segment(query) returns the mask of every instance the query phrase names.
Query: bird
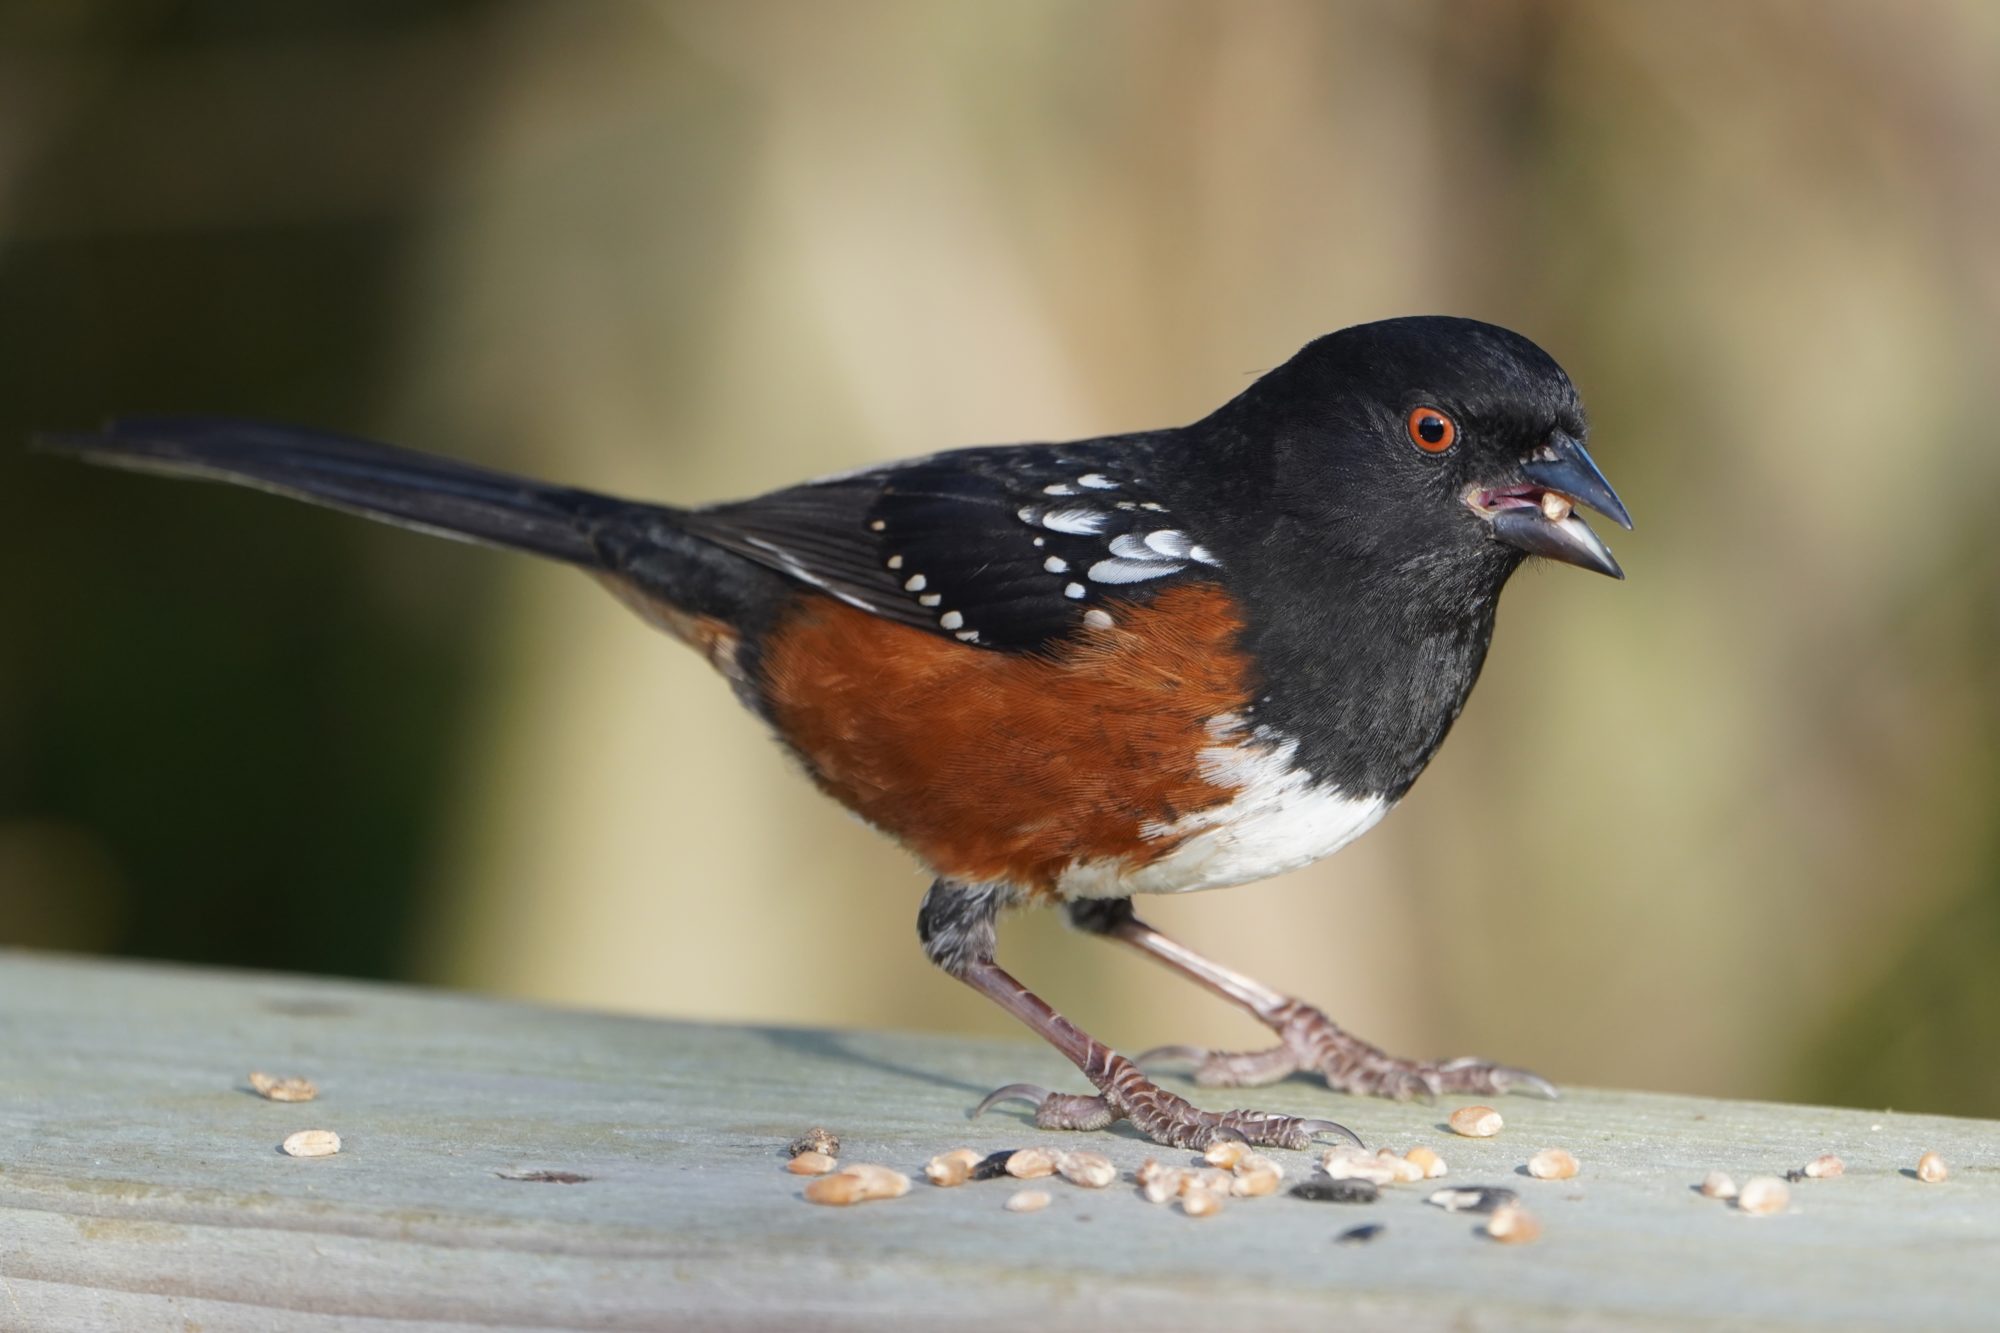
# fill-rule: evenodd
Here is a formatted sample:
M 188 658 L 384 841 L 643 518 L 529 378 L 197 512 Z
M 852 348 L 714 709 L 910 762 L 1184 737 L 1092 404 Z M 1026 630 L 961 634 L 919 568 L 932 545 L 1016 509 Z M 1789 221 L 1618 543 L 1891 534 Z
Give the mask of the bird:
M 1146 1071 L 1185 1062 L 1199 1086 L 1254 1087 L 1304 1071 L 1342 1092 L 1397 1097 L 1556 1091 L 1532 1072 L 1474 1057 L 1427 1062 L 1394 1056 L 1337 1025 L 1321 1010 L 1209 959 L 1145 924 L 1133 898 L 1249 884 L 1326 857 L 1373 827 L 1410 791 L 1464 707 L 1488 652 L 1502 586 L 1531 557 L 1625 577 L 1579 507 L 1630 529 L 1630 515 L 1586 449 L 1588 426 L 1572 379 L 1526 336 L 1468 318 L 1425 314 L 1354 325 L 1320 337 L 1192 424 L 1068 442 L 961 448 L 839 473 L 742 500 L 689 508 L 621 499 L 377 443 L 288 426 L 203 417 L 115 418 L 99 430 L 39 436 L 39 446 L 95 463 L 238 483 L 429 533 L 532 553 L 584 569 L 644 619 L 697 649 L 823 791 L 905 846 L 933 878 L 917 913 L 925 956 L 1052 1043 L 1092 1087 L 1088 1094 L 1010 1083 L 977 1108 L 1025 1101 L 1044 1130 L 1098 1130 L 1124 1120 L 1157 1144 L 1202 1149 L 1223 1138 L 1288 1149 L 1354 1134 L 1336 1121 L 1243 1109 L 1209 1111 L 1160 1086 Z M 998 964 L 998 920 L 1011 908 L 1059 908 L 1076 928 L 1134 948 L 1250 1014 L 1278 1036 L 1274 1047 L 1245 1053 L 1170 1046 L 1129 1058 L 1083 1031 Z

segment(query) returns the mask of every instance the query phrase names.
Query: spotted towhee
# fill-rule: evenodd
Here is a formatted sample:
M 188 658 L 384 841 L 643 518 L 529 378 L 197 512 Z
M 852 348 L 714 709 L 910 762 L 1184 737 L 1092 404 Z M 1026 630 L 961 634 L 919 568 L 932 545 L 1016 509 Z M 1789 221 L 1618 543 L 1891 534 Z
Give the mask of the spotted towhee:
M 901 842 L 937 875 L 918 916 L 927 956 L 1042 1034 L 1081 1069 L 1097 1092 L 1073 1096 L 1015 1084 L 987 1099 L 1028 1098 L 1045 1128 L 1096 1128 L 1125 1117 L 1159 1142 L 1197 1147 L 1220 1135 L 1295 1148 L 1337 1124 L 1243 1111 L 1205 1112 L 1147 1080 L 1136 1065 L 1076 1028 L 995 964 L 996 918 L 1011 905 L 1063 905 L 1075 925 L 1133 945 L 1258 1017 L 1282 1039 L 1271 1051 L 1230 1054 L 1171 1048 L 1205 1083 L 1249 1085 L 1312 1068 L 1338 1089 L 1371 1093 L 1553 1091 L 1533 1074 L 1473 1059 L 1424 1064 L 1392 1057 L 1338 1028 L 1319 1011 L 1200 957 L 1140 922 L 1130 897 L 1243 884 L 1315 861 L 1368 830 L 1411 788 L 1463 706 L 1489 646 L 1501 586 L 1530 553 L 1622 578 L 1612 555 L 1571 507 L 1582 503 L 1629 527 L 1626 511 L 1584 450 L 1585 422 L 1573 384 L 1550 357 L 1520 335 L 1469 320 L 1422 316 L 1358 326 L 1318 339 L 1207 418 L 1183 427 L 1076 442 L 964 449 L 832 476 L 735 503 L 687 509 L 613 499 L 371 443 L 286 428 L 201 419 L 130 420 L 45 443 L 95 461 L 234 481 L 450 536 L 532 551 L 585 568 L 648 620 L 699 648 L 828 793 Z

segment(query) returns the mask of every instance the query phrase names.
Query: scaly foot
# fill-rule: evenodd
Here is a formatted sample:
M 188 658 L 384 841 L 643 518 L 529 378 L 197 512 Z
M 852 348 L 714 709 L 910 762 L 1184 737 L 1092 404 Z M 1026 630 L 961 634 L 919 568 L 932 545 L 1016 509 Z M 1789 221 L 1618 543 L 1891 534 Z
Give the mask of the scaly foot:
M 1362 1141 L 1349 1129 L 1331 1121 L 1244 1110 L 1206 1112 L 1149 1081 L 1130 1060 L 1112 1055 L 1097 1095 L 1062 1094 L 1031 1084 L 1011 1084 L 990 1094 L 973 1113 L 975 1117 L 1001 1102 L 1021 1100 L 1034 1105 L 1037 1127 L 1054 1130 L 1098 1130 L 1126 1118 L 1152 1141 L 1166 1146 L 1201 1151 L 1220 1139 L 1240 1139 L 1254 1146 L 1303 1149 L 1322 1135 L 1340 1136 L 1360 1146 Z
M 1421 1062 L 1398 1058 L 1340 1028 L 1316 1008 L 1294 1001 L 1267 1020 L 1280 1037 L 1280 1046 L 1256 1052 L 1221 1052 L 1186 1046 L 1167 1046 L 1148 1051 L 1137 1058 L 1140 1065 L 1155 1066 L 1166 1061 L 1188 1061 L 1195 1081 L 1205 1086 L 1257 1086 L 1275 1082 L 1301 1070 L 1317 1071 L 1333 1090 L 1403 1100 L 1454 1093 L 1485 1095 L 1520 1092 L 1553 1100 L 1559 1095 L 1550 1082 L 1528 1071 L 1467 1056 L 1440 1062 Z

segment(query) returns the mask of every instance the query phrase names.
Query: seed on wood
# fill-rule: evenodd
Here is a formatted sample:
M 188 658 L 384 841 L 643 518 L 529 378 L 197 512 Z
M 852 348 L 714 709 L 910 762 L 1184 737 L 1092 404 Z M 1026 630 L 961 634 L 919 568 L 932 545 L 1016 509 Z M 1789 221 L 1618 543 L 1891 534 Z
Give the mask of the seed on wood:
M 1364 1179 L 1315 1177 L 1295 1185 L 1288 1191 L 1291 1196 L 1308 1202 L 1351 1203 L 1365 1204 L 1377 1202 L 1380 1197 L 1379 1188 L 1374 1183 Z
M 1530 1158 L 1527 1164 L 1528 1174 L 1536 1179 L 1555 1180 L 1570 1179 L 1577 1175 L 1580 1168 L 1576 1158 L 1566 1150 L 1558 1148 L 1540 1150 Z
M 911 1187 L 911 1180 L 904 1174 L 881 1164 L 861 1163 L 846 1167 L 842 1173 L 862 1180 L 864 1197 L 870 1199 L 893 1198 L 907 1194 Z
M 1448 1169 L 1445 1163 L 1433 1150 L 1426 1146 L 1420 1145 L 1411 1149 L 1405 1156 L 1407 1160 L 1419 1166 L 1422 1171 L 1423 1178 L 1430 1179 L 1441 1177 L 1447 1174 Z
M 846 1206 L 863 1201 L 867 1197 L 861 1178 L 848 1172 L 814 1178 L 804 1187 L 804 1198 L 816 1204 L 831 1206 Z
M 1249 1151 L 1248 1145 L 1244 1141 L 1237 1139 L 1221 1139 L 1211 1144 L 1203 1154 L 1203 1161 L 1210 1166 L 1233 1170 Z
M 1005 1163 L 1006 1174 L 1019 1179 L 1032 1179 L 1045 1177 L 1054 1174 L 1056 1170 L 1055 1154 L 1044 1148 L 1027 1148 L 1011 1153 Z
M 1497 1135 L 1503 1127 L 1503 1118 L 1497 1110 L 1482 1104 L 1457 1108 L 1448 1118 L 1449 1127 L 1454 1133 L 1467 1137 L 1483 1138 Z
M 1486 1223 L 1486 1235 L 1503 1244 L 1519 1244 L 1530 1243 L 1539 1238 L 1541 1231 L 1540 1223 L 1532 1214 L 1517 1204 L 1510 1203 L 1495 1209 Z
M 1519 1196 L 1514 1190 L 1504 1187 L 1482 1186 L 1467 1186 L 1436 1190 L 1425 1202 L 1450 1212 L 1491 1213 L 1502 1207 L 1518 1204 Z
M 283 1153 L 295 1157 L 320 1157 L 334 1155 L 341 1151 L 342 1144 L 338 1134 L 329 1130 L 302 1130 L 289 1135 L 281 1145 Z
M 1769 1176 L 1750 1179 L 1743 1184 L 1736 1201 L 1738 1209 L 1749 1214 L 1766 1215 L 1783 1211 L 1790 1203 L 1790 1188 L 1783 1180 Z
M 928 1161 L 925 1167 L 926 1178 L 934 1185 L 942 1187 L 954 1187 L 965 1183 L 969 1177 L 971 1165 L 957 1152 L 936 1155 Z
M 1807 1178 L 1820 1179 L 1834 1178 L 1844 1175 L 1845 1166 L 1841 1158 L 1833 1154 L 1823 1154 L 1808 1162 L 1802 1169 L 1803 1176 Z
M 996 1178 L 1007 1174 L 1007 1164 L 1017 1150 L 1000 1150 L 982 1158 L 971 1167 L 970 1180 L 981 1181 Z
M 793 1157 L 787 1164 L 787 1171 L 797 1175 L 819 1176 L 834 1171 L 838 1164 L 836 1159 L 824 1153 L 814 1150 L 810 1150 Z
M 1024 1189 L 1016 1192 L 1009 1197 L 1004 1206 L 1007 1211 L 1019 1213 L 1040 1211 L 1050 1205 L 1051 1197 L 1048 1192 L 1038 1189 Z
M 840 1143 L 837 1137 L 824 1128 L 815 1126 L 789 1144 L 787 1150 L 788 1156 L 795 1158 L 807 1152 L 818 1152 L 835 1159 L 840 1156 Z
M 1275 1193 L 1283 1177 L 1283 1169 L 1277 1162 L 1263 1155 L 1251 1153 L 1244 1156 L 1237 1165 L 1229 1188 L 1232 1195 L 1239 1197 L 1262 1197 Z
M 311 1080 L 303 1077 L 278 1077 L 259 1071 L 254 1071 L 247 1077 L 252 1090 L 268 1100 L 279 1102 L 304 1102 L 313 1100 L 317 1095 L 317 1087 Z
M 1104 1188 L 1114 1182 L 1117 1176 L 1116 1166 L 1106 1157 L 1092 1152 L 1075 1151 L 1061 1153 L 1056 1160 L 1057 1171 L 1066 1179 L 1075 1184 L 1088 1188 Z
M 1361 1179 L 1377 1185 L 1392 1184 L 1398 1177 L 1398 1172 L 1381 1158 L 1365 1151 L 1349 1147 L 1335 1147 L 1327 1150 L 1322 1156 L 1321 1165 L 1325 1173 L 1333 1179 Z
M 1927 1151 L 1920 1156 L 1916 1168 L 1917 1179 L 1927 1183 L 1938 1183 L 1948 1178 L 1949 1171 L 1944 1159 L 1935 1151 Z
M 1356 1226 L 1342 1232 L 1335 1237 L 1335 1243 L 1343 1245 L 1358 1245 L 1373 1241 L 1387 1229 L 1383 1223 L 1368 1223 Z
M 1425 1179 L 1423 1165 L 1406 1157 L 1397 1155 L 1392 1149 L 1384 1148 L 1377 1151 L 1377 1159 L 1391 1174 L 1391 1179 L 1397 1183 L 1413 1183 Z
M 1719 1170 L 1711 1170 L 1705 1174 L 1698 1191 L 1706 1197 L 1725 1200 L 1734 1199 L 1738 1194 L 1738 1188 L 1730 1176 Z
M 1223 1206 L 1221 1197 L 1213 1191 L 1206 1189 L 1194 1189 L 1183 1194 L 1181 1198 L 1181 1207 L 1184 1213 L 1191 1217 L 1205 1217 L 1212 1216 L 1220 1212 Z

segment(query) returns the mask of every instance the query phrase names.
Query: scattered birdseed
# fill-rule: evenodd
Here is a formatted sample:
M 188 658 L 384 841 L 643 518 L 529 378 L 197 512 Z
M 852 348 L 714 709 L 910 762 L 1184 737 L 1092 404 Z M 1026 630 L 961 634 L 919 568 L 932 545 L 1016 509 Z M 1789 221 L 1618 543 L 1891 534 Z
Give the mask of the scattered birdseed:
M 1310 1179 L 1293 1186 L 1288 1193 L 1293 1197 L 1311 1202 L 1368 1204 L 1378 1202 L 1381 1190 L 1375 1184 L 1367 1180 L 1355 1178 L 1321 1178 Z
M 1229 1192 L 1236 1197 L 1263 1197 L 1275 1193 L 1283 1177 L 1283 1168 L 1271 1158 L 1255 1153 L 1244 1154 L 1234 1169 L 1234 1177 L 1230 1183 Z
M 341 1151 L 342 1143 L 337 1133 L 329 1130 L 302 1130 L 289 1135 L 280 1146 L 285 1154 L 295 1157 L 320 1157 L 334 1155 Z
M 1488 1219 L 1485 1229 L 1489 1237 L 1502 1244 L 1525 1244 L 1537 1240 L 1541 1234 L 1541 1224 L 1531 1213 L 1517 1204 L 1509 1203 L 1495 1209 Z
M 1338 1234 L 1334 1239 L 1336 1244 L 1345 1245 L 1359 1245 L 1372 1241 L 1385 1232 L 1386 1228 L 1384 1224 L 1376 1223 L 1366 1223 L 1351 1228 Z
M 1223 1207 L 1222 1198 L 1213 1191 L 1198 1187 L 1183 1194 L 1180 1201 L 1182 1210 L 1187 1216 L 1198 1218 L 1212 1216 L 1220 1212 Z
M 1211 1144 L 1203 1154 L 1203 1160 L 1207 1165 L 1227 1169 L 1234 1169 L 1241 1160 L 1249 1153 L 1248 1145 L 1240 1139 L 1221 1139 Z
M 970 1180 L 981 1181 L 996 1178 L 1007 1174 L 1007 1164 L 1017 1150 L 1000 1150 L 986 1156 L 973 1165 L 970 1171 Z
M 1416 1164 L 1422 1169 L 1423 1177 L 1429 1180 L 1447 1175 L 1448 1169 L 1444 1161 L 1429 1147 L 1420 1145 L 1411 1149 L 1405 1156 L 1406 1160 Z
M 1537 1179 L 1552 1180 L 1570 1179 L 1577 1175 L 1580 1168 L 1576 1158 L 1566 1150 L 1559 1148 L 1543 1149 L 1531 1157 L 1527 1163 L 1527 1169 L 1530 1176 Z
M 806 1184 L 804 1194 L 808 1200 L 817 1204 L 843 1206 L 866 1201 L 899 1197 L 908 1192 L 911 1184 L 908 1177 L 886 1166 L 865 1163 L 849 1166 L 838 1173 L 817 1178 Z
M 1322 1154 L 1321 1165 L 1325 1173 L 1333 1179 L 1361 1179 L 1377 1185 L 1393 1184 L 1399 1177 L 1398 1171 L 1379 1156 L 1353 1147 L 1334 1147 Z
M 1051 1195 L 1046 1191 L 1038 1189 L 1024 1189 L 1016 1192 L 1009 1197 L 1004 1206 L 1007 1211 L 1021 1213 L 1040 1211 L 1051 1203 Z
M 1105 1188 L 1117 1179 L 1117 1168 L 1108 1158 L 1096 1153 L 1077 1151 L 1060 1153 L 1056 1159 L 1056 1169 L 1067 1181 L 1087 1188 Z
M 1738 1194 L 1738 1188 L 1730 1176 L 1719 1170 L 1711 1170 L 1705 1174 L 1698 1191 L 1706 1197 L 1725 1200 L 1735 1199 Z
M 796 1175 L 821 1176 L 834 1171 L 838 1165 L 837 1159 L 817 1150 L 808 1150 L 792 1158 L 787 1164 L 787 1170 Z
M 1502 1207 L 1518 1204 L 1519 1197 L 1514 1189 L 1481 1185 L 1439 1189 L 1426 1198 L 1426 1202 L 1450 1212 L 1491 1213 Z
M 1927 1151 L 1919 1158 L 1916 1168 L 1917 1179 L 1927 1183 L 1938 1183 L 1948 1178 L 1949 1172 L 1947 1165 L 1942 1157 L 1934 1151 Z
M 1377 1151 L 1377 1159 L 1391 1174 L 1391 1179 L 1397 1183 L 1415 1183 L 1425 1178 L 1424 1167 L 1420 1164 L 1405 1157 L 1397 1155 L 1392 1149 L 1384 1148 Z
M 1135 1179 L 1140 1186 L 1142 1194 L 1150 1203 L 1165 1204 L 1179 1195 L 1183 1178 L 1186 1173 L 1179 1169 L 1166 1166 L 1149 1157 L 1135 1172 Z
M 1818 1179 L 1834 1178 L 1844 1175 L 1845 1165 L 1841 1158 L 1833 1154 L 1823 1154 L 1808 1162 L 1802 1169 L 1802 1175 L 1807 1178 Z
M 1045 1177 L 1055 1173 L 1057 1166 L 1055 1154 L 1045 1148 L 1026 1148 L 1013 1153 L 1006 1159 L 1005 1173 L 1018 1179 L 1033 1179 Z
M 960 1149 L 934 1156 L 925 1166 L 925 1175 L 933 1184 L 942 1187 L 955 1187 L 968 1181 L 972 1167 L 980 1160 L 977 1154 L 968 1149 Z
M 248 1075 L 248 1083 L 256 1093 L 268 1100 L 279 1102 L 305 1102 L 313 1100 L 317 1095 L 317 1087 L 311 1080 L 303 1077 L 276 1077 L 260 1071 L 254 1071 Z
M 1736 1201 L 1739 1211 L 1757 1215 L 1766 1215 L 1784 1211 L 1790 1203 L 1790 1188 L 1783 1180 L 1769 1176 L 1750 1179 L 1742 1186 Z
M 824 1128 L 815 1126 L 789 1144 L 787 1150 L 788 1156 L 795 1158 L 807 1152 L 818 1152 L 835 1159 L 840 1156 L 840 1143 L 837 1137 Z
M 1454 1133 L 1467 1137 L 1482 1138 L 1496 1136 L 1504 1126 L 1503 1118 L 1497 1110 L 1482 1105 L 1460 1107 L 1451 1113 L 1448 1120 L 1449 1127 Z
M 1218 1168 L 1203 1167 L 1184 1171 L 1180 1177 L 1180 1193 L 1183 1197 L 1198 1190 L 1205 1190 L 1216 1194 L 1220 1197 L 1225 1196 L 1230 1192 L 1233 1181 L 1231 1173 Z

